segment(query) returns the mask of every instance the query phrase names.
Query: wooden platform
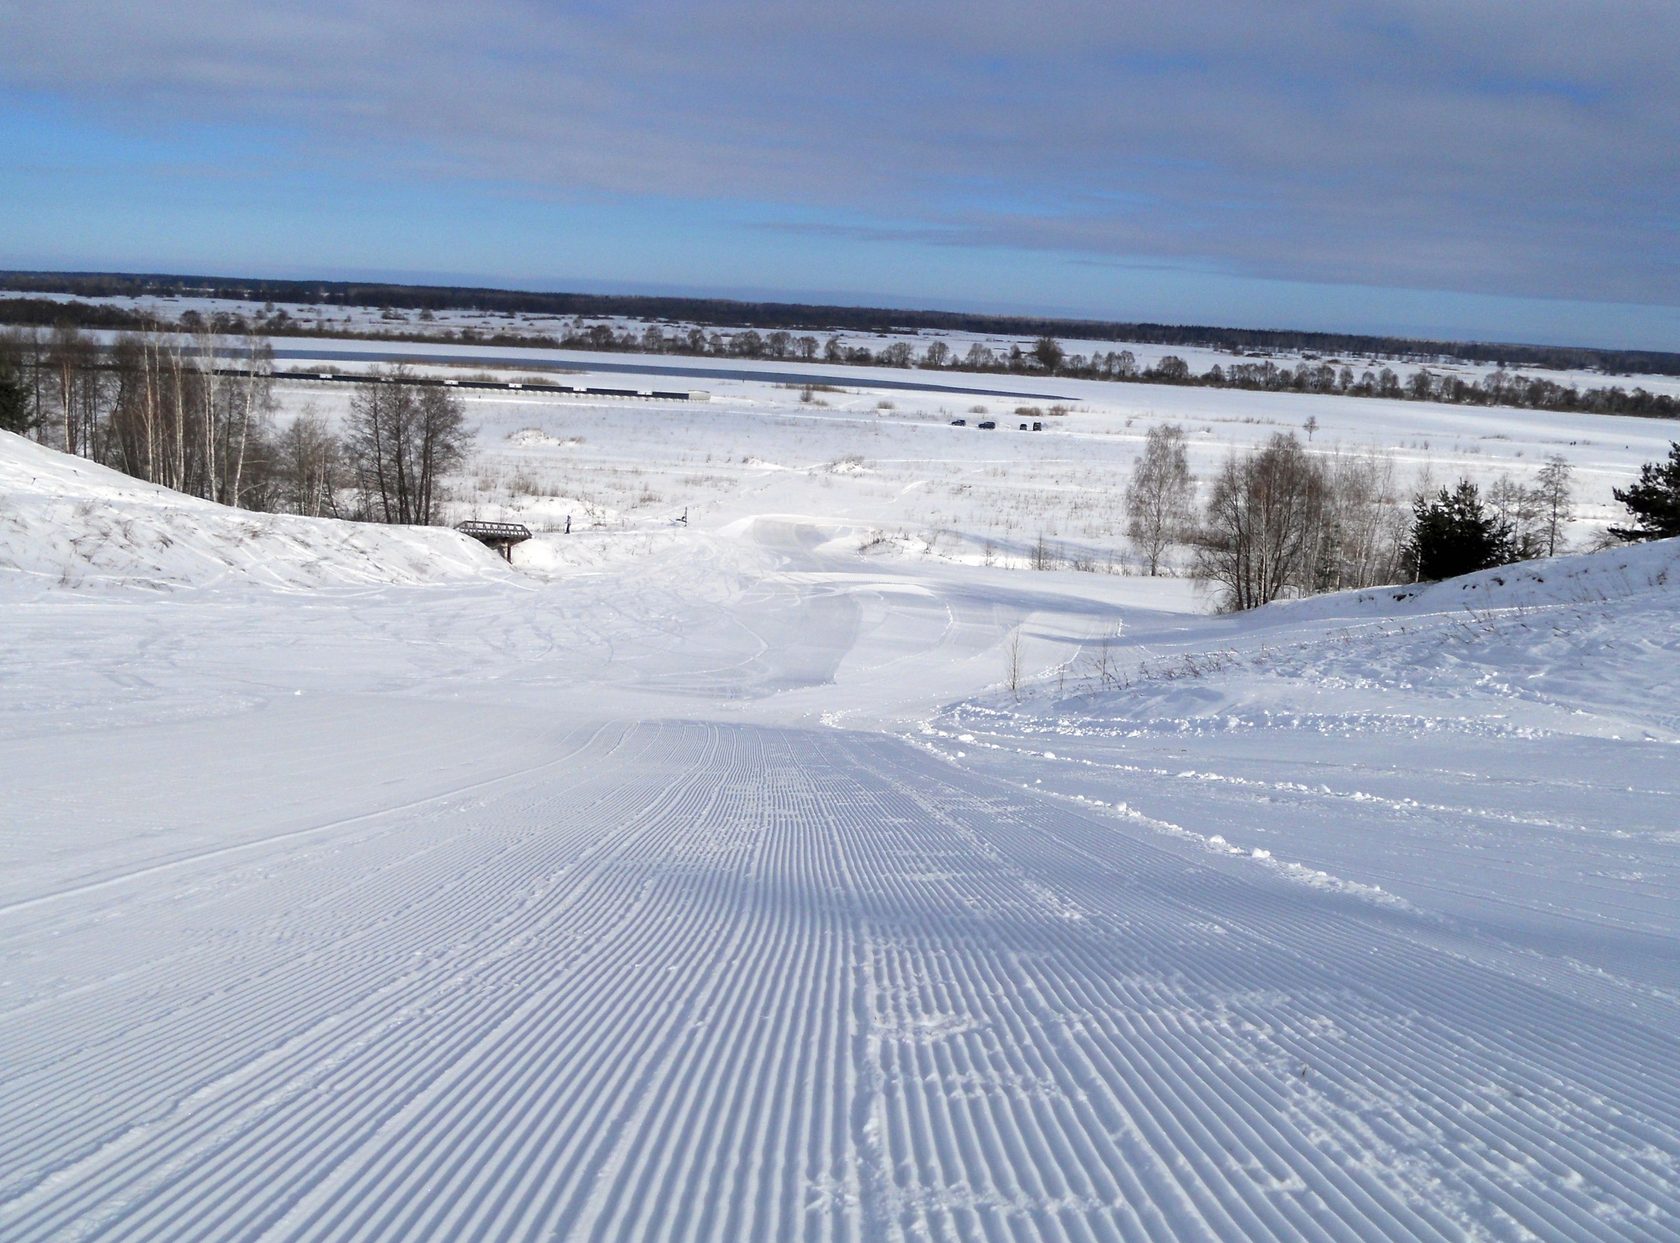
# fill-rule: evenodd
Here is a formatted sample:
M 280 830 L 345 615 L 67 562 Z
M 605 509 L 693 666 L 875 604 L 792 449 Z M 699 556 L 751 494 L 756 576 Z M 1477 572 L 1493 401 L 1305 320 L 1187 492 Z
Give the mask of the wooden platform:
M 455 529 L 483 543 L 497 551 L 511 564 L 511 550 L 514 545 L 533 538 L 530 530 L 522 524 L 478 521 L 466 521 L 456 525 Z

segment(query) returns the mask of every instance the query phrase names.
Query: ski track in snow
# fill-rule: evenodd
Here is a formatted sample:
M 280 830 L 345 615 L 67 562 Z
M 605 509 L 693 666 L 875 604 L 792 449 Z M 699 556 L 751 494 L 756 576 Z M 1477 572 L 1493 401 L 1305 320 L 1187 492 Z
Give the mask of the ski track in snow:
M 602 731 L 553 777 L 505 780 L 495 792 L 373 818 L 329 840 L 261 844 L 236 866 L 190 860 L 118 897 L 86 894 L 4 916 L 9 951 L 99 952 L 112 936 L 169 947 L 150 964 L 56 1001 L 53 1023 L 9 1027 L 0 1219 L 14 1237 L 995 1237 L 1082 1238 L 1656 1237 L 1673 1218 L 1680 1097 L 1673 1035 L 1449 952 L 1432 923 L 1351 902 L 1300 903 L 1288 885 L 1233 873 L 866 735 L 671 723 Z
M 1144 673 L 1126 694 L 993 693 L 1007 636 L 1025 631 L 1034 670 L 1081 660 L 1126 583 L 885 564 L 824 552 L 826 532 L 806 518 L 761 516 L 615 569 L 537 585 L 448 560 L 438 582 L 311 594 L 283 569 L 283 589 L 181 586 L 164 607 L 111 587 L 0 583 L 12 646 L 0 659 L 0 779 L 19 817 L 0 860 L 0 1236 L 7 1239 L 1428 1240 L 1667 1240 L 1680 1233 L 1680 980 L 1674 977 L 1677 767 L 1667 680 L 1680 629 L 1658 588 L 1548 631 L 1532 611 L 1441 644 L 1454 604 L 1408 613 L 1379 645 L 1347 640 L 1377 606 L 1334 601 L 1243 623 L 1124 611 Z M 1175 659 L 1230 643 L 1229 673 L 1165 677 Z M 309 575 L 330 585 L 353 577 L 317 548 Z

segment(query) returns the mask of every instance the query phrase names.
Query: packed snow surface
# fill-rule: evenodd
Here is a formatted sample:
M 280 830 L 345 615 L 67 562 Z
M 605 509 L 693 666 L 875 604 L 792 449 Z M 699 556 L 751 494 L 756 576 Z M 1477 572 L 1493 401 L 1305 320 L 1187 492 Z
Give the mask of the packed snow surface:
M 251 516 L 172 496 L 0 434 L 0 1235 L 10 1239 L 1674 1239 L 1680 1228 L 1680 557 L 1673 542 L 1536 563 L 1435 586 L 1342 594 L 1220 619 L 1178 581 L 1004 568 L 969 559 L 859 552 L 868 527 L 832 506 L 838 486 L 885 487 L 868 457 L 837 471 L 737 460 L 712 466 L 740 484 L 689 525 L 543 537 L 510 569 L 455 534 Z M 526 446 L 569 453 L 563 431 Z

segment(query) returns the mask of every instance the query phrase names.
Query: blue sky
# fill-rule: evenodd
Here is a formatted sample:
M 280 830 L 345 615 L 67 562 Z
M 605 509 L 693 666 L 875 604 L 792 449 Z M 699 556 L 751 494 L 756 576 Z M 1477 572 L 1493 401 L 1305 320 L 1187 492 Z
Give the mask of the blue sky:
M 1108 3 L 741 3 L 340 0 L 335 3 L 180 0 L 157 6 L 0 1 L 1 266 L 436 280 L 544 288 L 693 292 L 1159 320 L 1680 349 L 1680 74 L 1680 4 L 1407 0 L 1361 4 L 1184 0 L 1173 6 Z

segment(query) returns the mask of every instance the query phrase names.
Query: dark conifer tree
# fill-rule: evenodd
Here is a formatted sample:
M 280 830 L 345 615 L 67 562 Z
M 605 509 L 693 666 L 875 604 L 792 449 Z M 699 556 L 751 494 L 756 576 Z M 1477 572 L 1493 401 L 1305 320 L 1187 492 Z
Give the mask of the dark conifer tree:
M 1413 529 L 1407 553 L 1417 580 L 1440 580 L 1515 561 L 1512 533 L 1508 525 L 1484 509 L 1476 484 L 1462 479 L 1452 491 L 1442 488 L 1434 499 L 1419 497 L 1414 505 Z
M 1641 541 L 1680 536 L 1680 442 L 1674 442 L 1666 462 L 1647 463 L 1642 467 L 1639 482 L 1626 489 L 1613 489 L 1613 497 L 1633 514 L 1634 526 L 1624 528 L 1610 527 L 1609 534 L 1625 541 Z
M 10 366 L 5 357 L 0 357 L 0 430 L 23 434 L 28 431 L 31 423 L 28 390 L 19 371 Z

